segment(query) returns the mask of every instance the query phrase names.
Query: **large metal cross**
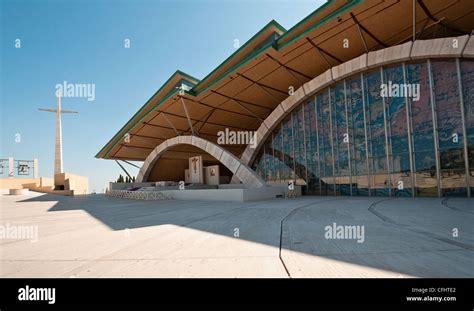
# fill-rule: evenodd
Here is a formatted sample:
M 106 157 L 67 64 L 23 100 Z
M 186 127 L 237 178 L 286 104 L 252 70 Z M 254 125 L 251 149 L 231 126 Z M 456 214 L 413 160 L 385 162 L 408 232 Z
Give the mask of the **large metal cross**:
M 77 111 L 65 110 L 61 109 L 61 97 L 57 96 L 57 109 L 39 108 L 39 110 L 48 112 L 52 112 L 56 113 L 56 126 L 55 149 L 55 155 L 54 170 L 54 174 L 58 174 L 63 172 L 63 164 L 62 141 L 62 137 L 61 114 L 64 113 L 72 113 L 77 114 Z

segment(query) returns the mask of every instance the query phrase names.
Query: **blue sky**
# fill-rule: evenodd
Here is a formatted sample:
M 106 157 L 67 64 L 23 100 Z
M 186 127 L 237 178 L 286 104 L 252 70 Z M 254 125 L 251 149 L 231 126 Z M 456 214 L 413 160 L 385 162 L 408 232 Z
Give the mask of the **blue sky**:
M 234 40 L 238 39 L 242 45 L 273 18 L 288 30 L 326 1 L 283 0 L 202 0 L 159 1 L 143 0 L 113 1 L 109 0 L 19 1 L 1 0 L 0 5 L 1 14 L 0 111 L 1 128 L 0 145 L 0 158 L 39 159 L 39 176 L 53 176 L 55 114 L 37 111 L 40 107 L 55 108 L 55 85 L 62 82 L 95 84 L 95 101 L 89 101 L 85 98 L 64 98 L 62 102 L 63 109 L 78 110 L 78 115 L 63 115 L 63 150 L 65 171 L 89 177 L 90 190 L 101 191 L 122 172 L 114 161 L 93 158 L 109 140 L 177 69 L 201 79 L 235 51 Z M 131 45 L 129 49 L 124 48 L 124 39 L 130 39 Z M 21 39 L 21 48 L 15 48 L 15 39 Z M 16 133 L 21 134 L 21 142 L 14 141 Z M 137 170 L 127 166 L 134 175 Z

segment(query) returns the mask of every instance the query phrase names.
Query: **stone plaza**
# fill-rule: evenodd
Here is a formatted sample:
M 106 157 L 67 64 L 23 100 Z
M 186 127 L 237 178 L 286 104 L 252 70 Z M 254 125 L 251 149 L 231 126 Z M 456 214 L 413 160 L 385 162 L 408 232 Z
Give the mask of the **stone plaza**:
M 392 278 L 417 277 L 474 277 L 474 237 L 472 200 L 465 198 L 395 198 L 306 196 L 290 199 L 284 198 L 251 202 L 222 202 L 169 200 L 153 201 L 119 199 L 100 195 L 69 197 L 31 192 L 27 195 L 0 197 L 1 228 L 19 226 L 37 227 L 37 239 L 1 239 L 1 277 L 59 277 L 63 278 L 84 277 L 259 277 L 371 278 L 386 277 Z M 363 244 L 354 239 L 328 239 L 325 235 L 325 227 L 334 225 L 364 227 Z

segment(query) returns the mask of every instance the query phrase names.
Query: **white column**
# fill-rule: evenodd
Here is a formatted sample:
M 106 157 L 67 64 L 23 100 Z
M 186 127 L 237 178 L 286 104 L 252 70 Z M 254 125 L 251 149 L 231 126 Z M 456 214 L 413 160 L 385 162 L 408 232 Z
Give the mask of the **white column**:
M 14 159 L 13 157 L 9 157 L 8 160 L 8 177 L 12 178 L 13 176 L 14 178 Z
M 33 178 L 36 178 L 34 179 L 38 178 L 38 159 L 34 159 L 33 164 L 34 162 L 33 167 Z
M 54 174 L 58 174 L 63 172 L 63 164 L 62 143 L 62 137 L 61 116 L 61 101 L 59 96 L 58 95 L 58 99 L 56 115 L 56 127 L 55 148 L 55 157 L 54 170 Z
M 438 128 L 437 112 L 436 105 L 434 88 L 433 73 L 430 59 L 428 59 L 427 62 L 428 75 L 429 79 L 430 91 L 430 99 L 432 114 L 433 133 L 434 145 L 436 160 L 436 175 L 437 191 L 438 197 L 442 197 L 441 177 L 440 168 L 440 158 Z

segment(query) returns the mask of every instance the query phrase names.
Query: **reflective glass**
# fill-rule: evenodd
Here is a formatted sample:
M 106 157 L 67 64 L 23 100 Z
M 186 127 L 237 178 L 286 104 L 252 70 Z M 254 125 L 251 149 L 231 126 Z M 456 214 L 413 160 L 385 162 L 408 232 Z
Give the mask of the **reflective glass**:
M 360 75 L 357 76 L 347 81 L 346 80 L 348 113 L 349 135 L 349 141 L 351 153 L 351 159 L 352 179 L 353 187 L 352 191 L 353 195 L 368 195 L 369 188 L 368 185 L 366 147 L 365 131 L 364 108 L 362 94 L 362 88 Z
M 430 89 L 427 62 L 407 64 L 407 83 L 413 85 L 418 85 L 420 89 L 420 95 L 419 100 L 414 100 L 410 98 L 412 124 L 413 140 L 413 151 L 414 153 L 413 160 L 415 172 L 415 187 L 417 196 L 437 196 L 436 169 L 436 163 L 434 146 L 433 129 Z
M 303 106 L 299 106 L 292 114 L 293 128 L 293 134 L 294 156 L 295 178 L 298 185 L 306 185 L 306 162 L 304 129 L 303 110 Z
M 474 61 L 470 60 L 462 60 L 460 65 L 461 69 L 462 85 L 462 90 L 464 105 L 464 112 L 465 120 L 468 156 L 469 170 L 468 182 L 471 189 L 471 196 L 474 196 Z
M 383 101 L 381 94 L 381 74 L 379 69 L 364 75 L 366 107 L 366 122 L 368 138 L 369 160 L 370 187 L 371 191 L 371 195 L 380 196 L 384 196 L 388 195 L 390 185 L 389 180 L 385 144 L 386 146 L 385 135 L 384 110 Z
M 391 175 L 391 191 L 393 196 L 412 196 L 413 181 L 410 169 L 410 158 L 409 149 L 407 113 L 406 104 L 407 98 L 404 96 L 387 96 L 385 100 L 387 125 L 389 162 L 389 171 Z M 401 86 L 405 83 L 404 78 L 403 65 L 399 65 L 391 67 L 384 68 L 384 84 Z
M 354 76 L 324 89 L 297 107 L 280 122 L 258 152 L 252 166 L 259 175 L 271 182 L 283 182 L 295 180 L 304 187 L 307 194 L 340 195 L 411 196 L 414 188 L 416 196 L 437 196 L 437 162 L 435 150 L 429 76 L 427 60 L 403 65 L 397 64 Z M 456 62 L 452 60 L 432 60 L 431 65 L 439 149 L 440 179 L 439 183 L 443 195 L 466 195 L 466 176 L 464 153 L 464 131 L 461 112 L 465 113 L 470 185 L 474 189 L 474 60 L 461 60 L 462 98 L 459 89 Z M 403 94 L 381 97 L 381 84 L 419 87 L 419 97 Z M 464 112 L 461 107 L 461 98 L 464 102 Z
M 432 61 L 431 65 L 433 78 L 435 99 L 437 115 L 438 138 L 439 142 L 441 174 L 441 188 L 443 196 L 466 196 L 465 172 L 464 157 L 463 130 L 460 101 L 458 79 L 455 60 L 448 61 Z

